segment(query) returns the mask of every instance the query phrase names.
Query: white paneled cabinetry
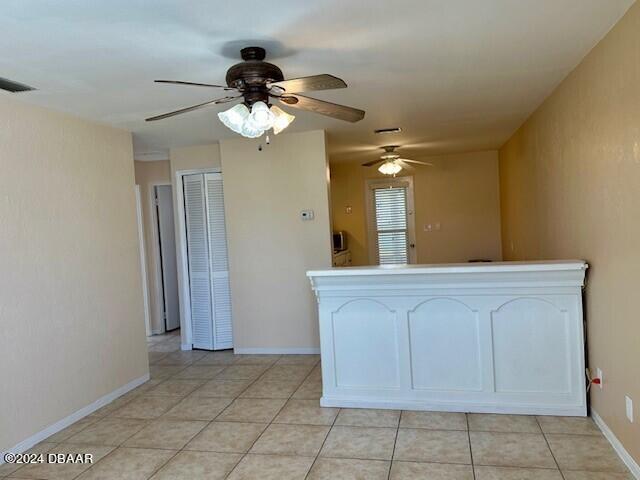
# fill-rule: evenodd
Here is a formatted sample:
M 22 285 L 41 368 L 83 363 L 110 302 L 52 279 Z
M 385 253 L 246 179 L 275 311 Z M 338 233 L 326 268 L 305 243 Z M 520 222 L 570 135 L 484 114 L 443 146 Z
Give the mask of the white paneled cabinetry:
M 586 415 L 585 370 L 582 295 L 586 266 L 582 261 L 504 262 L 499 263 L 336 268 L 308 273 L 318 299 L 323 382 L 322 406 L 560 415 Z

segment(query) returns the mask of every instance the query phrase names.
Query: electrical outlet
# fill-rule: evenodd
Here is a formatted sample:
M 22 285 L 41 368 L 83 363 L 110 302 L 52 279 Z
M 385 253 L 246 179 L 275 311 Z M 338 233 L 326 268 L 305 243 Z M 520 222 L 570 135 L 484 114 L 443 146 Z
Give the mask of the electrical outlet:
M 603 387 L 603 374 L 601 369 L 597 367 L 596 372 L 596 377 L 600 379 L 600 381 L 599 388 L 602 389 Z
M 627 417 L 629 421 L 633 423 L 634 419 L 633 412 L 633 403 L 632 399 L 628 396 L 625 396 L 626 414 Z

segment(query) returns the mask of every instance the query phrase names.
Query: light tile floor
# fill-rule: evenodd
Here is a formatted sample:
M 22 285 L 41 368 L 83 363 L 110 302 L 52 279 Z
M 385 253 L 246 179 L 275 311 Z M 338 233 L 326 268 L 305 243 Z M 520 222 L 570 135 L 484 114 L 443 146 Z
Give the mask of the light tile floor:
M 58 452 L 93 453 L 97 461 L 92 465 L 58 465 L 0 466 L 0 478 L 46 479 L 215 480 L 290 480 L 379 480 L 429 479 L 434 480 L 629 480 L 633 479 L 590 418 L 577 418 L 321 408 L 318 401 L 322 390 L 318 356 L 235 355 L 231 352 L 180 351 L 179 332 L 149 338 L 150 381 L 34 447 L 33 452 Z

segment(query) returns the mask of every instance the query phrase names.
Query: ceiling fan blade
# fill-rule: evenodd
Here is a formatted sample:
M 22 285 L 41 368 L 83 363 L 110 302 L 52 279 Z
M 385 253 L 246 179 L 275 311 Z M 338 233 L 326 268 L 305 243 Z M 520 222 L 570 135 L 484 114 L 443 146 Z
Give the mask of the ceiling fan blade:
M 275 96 L 286 104 L 292 107 L 299 108 L 342 120 L 354 123 L 363 119 L 365 115 L 364 111 L 350 107 L 296 94 L 297 95 Z
M 221 88 L 225 90 L 236 90 L 230 87 L 220 85 L 200 83 L 182 81 L 166 80 L 154 80 L 155 83 L 161 83 L 179 85 L 193 86 L 204 87 Z
M 346 88 L 347 84 L 341 79 L 329 74 L 322 74 L 297 78 L 271 83 L 269 87 L 276 87 L 286 92 L 292 93 L 323 90 Z
M 402 158 L 398 160 L 400 160 L 406 163 L 410 163 L 422 165 L 427 166 L 435 166 L 431 163 L 422 161 L 408 159 Z
M 408 171 L 414 171 L 415 169 L 416 168 L 412 166 L 404 161 L 403 160 L 405 159 L 397 159 L 395 162 L 401 166 L 404 169 Z
M 383 160 L 377 159 L 379 160 L 370 161 L 362 164 L 362 166 L 369 167 L 374 166 L 377 164 L 382 163 L 385 161 Z
M 154 121 L 163 119 L 184 113 L 190 112 L 198 109 L 217 104 L 224 103 L 240 98 L 240 95 L 235 97 L 225 97 L 218 99 L 216 99 L 196 105 L 184 108 L 178 110 L 163 114 L 152 117 L 146 119 L 146 121 Z

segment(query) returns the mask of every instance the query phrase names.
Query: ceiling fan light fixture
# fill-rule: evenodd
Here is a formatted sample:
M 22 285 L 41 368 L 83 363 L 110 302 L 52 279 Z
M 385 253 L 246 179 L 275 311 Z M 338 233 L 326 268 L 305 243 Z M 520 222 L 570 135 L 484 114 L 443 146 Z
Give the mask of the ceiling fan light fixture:
M 223 124 L 234 132 L 244 135 L 242 131 L 246 121 L 250 114 L 249 110 L 244 103 L 240 103 L 225 111 L 218 113 L 218 117 Z
M 220 121 L 227 127 L 233 131 L 247 138 L 256 138 L 261 136 L 271 128 L 276 135 L 284 130 L 296 118 L 276 106 L 269 107 L 265 102 L 257 102 L 252 106 L 251 110 L 243 103 L 238 104 L 227 110 L 218 114 Z
M 400 172 L 402 168 L 397 162 L 393 161 L 385 161 L 378 169 L 378 171 L 383 174 L 388 175 L 395 175 Z
M 277 135 L 279 133 L 289 126 L 295 118 L 295 116 L 288 113 L 276 106 L 274 104 L 271 108 L 271 112 L 274 116 L 273 129 L 273 133 Z

